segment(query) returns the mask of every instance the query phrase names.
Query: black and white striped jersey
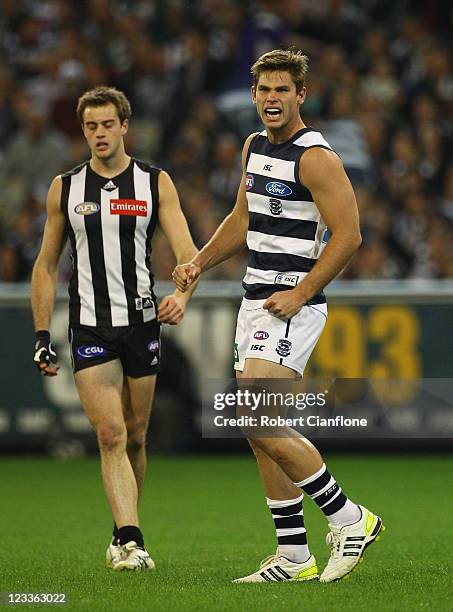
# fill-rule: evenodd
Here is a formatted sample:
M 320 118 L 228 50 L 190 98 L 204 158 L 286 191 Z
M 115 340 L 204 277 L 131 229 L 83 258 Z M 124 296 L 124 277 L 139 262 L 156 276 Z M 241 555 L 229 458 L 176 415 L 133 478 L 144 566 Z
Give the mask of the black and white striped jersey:
M 295 287 L 313 267 L 323 248 L 326 226 L 310 192 L 299 180 L 299 162 L 303 152 L 312 147 L 331 148 L 320 133 L 310 128 L 303 128 L 285 143 L 274 145 L 269 142 L 266 131 L 257 134 L 250 144 L 246 167 L 246 188 L 249 216 L 247 244 L 249 250 L 247 270 L 243 282 L 246 300 L 264 300 L 274 292 Z M 322 292 L 310 300 L 311 303 L 325 303 L 325 297 Z
M 73 271 L 69 286 L 70 306 L 70 325 L 75 327 L 83 325 L 90 326 L 115 327 L 135 325 L 152 320 L 156 317 L 156 303 L 153 291 L 153 278 L 150 266 L 150 243 L 156 224 L 159 200 L 158 187 L 158 177 L 160 170 L 147 163 L 132 158 L 127 169 L 110 180 L 93 172 L 88 161 L 62 175 L 62 187 L 61 208 L 66 219 L 66 228 L 70 240 Z

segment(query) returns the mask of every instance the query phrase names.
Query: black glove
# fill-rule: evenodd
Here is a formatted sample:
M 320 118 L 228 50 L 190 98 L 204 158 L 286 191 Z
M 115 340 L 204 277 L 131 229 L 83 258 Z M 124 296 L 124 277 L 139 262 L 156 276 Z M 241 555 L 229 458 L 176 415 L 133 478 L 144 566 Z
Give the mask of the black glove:
M 54 366 L 57 362 L 57 356 L 55 350 L 54 350 L 50 341 L 50 335 L 48 331 L 37 331 L 35 335 L 35 346 L 34 361 L 41 373 L 48 366 Z

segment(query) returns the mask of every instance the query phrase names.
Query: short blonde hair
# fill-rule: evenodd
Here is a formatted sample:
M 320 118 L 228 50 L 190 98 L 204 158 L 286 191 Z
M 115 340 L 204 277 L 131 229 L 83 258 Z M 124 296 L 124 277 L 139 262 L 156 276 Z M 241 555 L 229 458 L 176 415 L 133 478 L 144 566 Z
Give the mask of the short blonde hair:
M 308 71 L 308 57 L 299 50 L 293 49 L 284 50 L 278 49 L 266 53 L 259 57 L 252 67 L 251 71 L 255 87 L 258 83 L 260 75 L 264 72 L 283 71 L 289 72 L 298 92 L 304 87 L 306 78 Z

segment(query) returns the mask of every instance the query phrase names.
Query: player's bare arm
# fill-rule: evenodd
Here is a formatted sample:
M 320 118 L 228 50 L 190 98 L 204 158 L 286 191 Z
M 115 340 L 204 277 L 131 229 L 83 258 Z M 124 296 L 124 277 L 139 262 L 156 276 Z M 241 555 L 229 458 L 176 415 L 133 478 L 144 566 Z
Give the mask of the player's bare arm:
M 32 287 L 31 300 L 35 331 L 49 331 L 51 318 L 54 306 L 58 279 L 58 263 L 65 244 L 65 219 L 60 207 L 62 184 L 61 179 L 58 175 L 53 181 L 50 187 L 47 198 L 47 216 L 41 248 L 33 269 L 32 278 Z M 46 375 L 53 376 L 57 374 L 58 369 L 51 364 L 47 365 L 43 362 L 39 362 L 41 372 Z
M 299 172 L 300 180 L 310 191 L 325 223 L 331 232 L 331 236 L 324 250 L 313 268 L 301 282 L 293 290 L 273 293 L 262 307 L 283 319 L 288 319 L 295 315 L 307 301 L 322 290 L 347 264 L 361 243 L 358 209 L 352 186 L 346 174 L 340 159 L 334 152 L 318 147 L 307 150 L 301 159 Z
M 202 272 L 206 271 L 231 257 L 245 247 L 249 220 L 245 184 L 246 170 L 246 162 L 249 146 L 256 133 L 249 135 L 245 142 L 242 153 L 242 166 L 243 170 L 241 182 L 239 187 L 235 205 L 231 213 L 225 218 L 209 241 L 193 259 L 188 263 L 176 266 L 173 274 L 173 278 L 177 287 L 180 291 L 185 292 Z
M 186 219 L 182 211 L 176 188 L 168 173 L 161 171 L 159 175 L 159 221 L 172 249 L 178 264 L 188 261 L 195 257 L 197 250 L 193 242 Z M 177 289 L 174 293 L 163 298 L 158 309 L 158 318 L 160 322 L 170 324 L 177 324 L 183 319 L 185 307 L 197 285 L 193 284 L 185 294 Z

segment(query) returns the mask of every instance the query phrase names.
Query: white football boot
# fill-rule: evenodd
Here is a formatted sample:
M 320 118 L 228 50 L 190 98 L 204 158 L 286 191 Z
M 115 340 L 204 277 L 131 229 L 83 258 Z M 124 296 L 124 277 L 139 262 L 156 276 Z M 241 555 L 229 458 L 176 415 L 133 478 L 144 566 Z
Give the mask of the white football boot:
M 308 581 L 318 578 L 318 571 L 315 558 L 311 555 L 305 563 L 295 563 L 280 555 L 277 550 L 276 554 L 271 555 L 262 561 L 258 571 L 250 575 L 233 580 L 234 583 L 268 582 L 293 581 Z
M 366 548 L 372 543 L 380 539 L 380 534 L 385 530 L 381 518 L 375 515 L 361 505 L 359 507 L 362 513 L 361 519 L 355 523 L 349 525 L 339 526 L 329 524 L 330 531 L 327 535 L 326 540 L 327 545 L 331 548 L 331 555 L 326 567 L 320 577 L 320 582 L 329 582 L 347 578 L 354 568 L 363 561 L 363 555 Z
M 113 566 L 114 571 L 125 571 L 129 570 L 133 571 L 150 570 L 155 569 L 155 563 L 149 555 L 147 551 L 138 547 L 135 541 L 130 541 L 121 547 L 121 557 Z
M 106 567 L 111 568 L 118 562 L 122 559 L 122 551 L 121 546 L 115 544 L 115 539 L 112 537 L 112 541 L 109 545 L 106 551 Z

